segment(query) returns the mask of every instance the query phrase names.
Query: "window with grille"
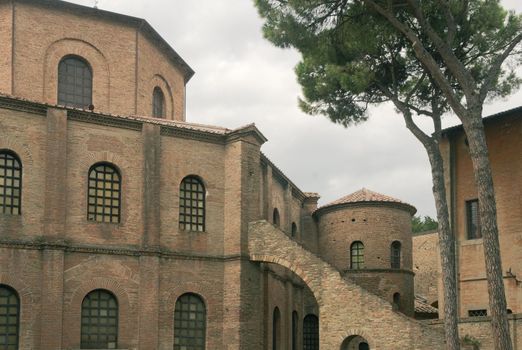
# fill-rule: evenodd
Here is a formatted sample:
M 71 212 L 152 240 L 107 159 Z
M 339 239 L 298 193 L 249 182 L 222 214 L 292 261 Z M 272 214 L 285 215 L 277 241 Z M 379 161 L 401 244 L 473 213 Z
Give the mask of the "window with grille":
M 113 294 L 105 290 L 95 290 L 86 295 L 82 303 L 81 320 L 81 349 L 117 349 L 118 327 L 118 304 L 116 299 Z
M 278 227 L 280 226 L 280 217 L 279 212 L 277 208 L 274 208 L 273 213 L 273 224 Z
M 155 87 L 153 91 L 153 117 L 160 118 L 164 118 L 165 116 L 165 100 L 164 95 L 160 87 Z
M 180 187 L 179 222 L 180 230 L 191 231 L 205 231 L 205 189 L 201 180 L 194 176 L 187 176 L 182 182 Z
M 304 318 L 303 323 L 303 350 L 319 350 L 319 321 L 316 315 L 309 314 Z
M 0 152 L 0 213 L 6 214 L 21 215 L 22 176 L 22 165 L 18 157 L 12 152 L 5 150 Z
M 482 237 L 480 226 L 480 218 L 479 213 L 478 200 L 472 200 L 466 202 L 467 227 L 467 235 L 468 239 L 477 239 Z
M 97 163 L 90 168 L 88 179 L 88 220 L 109 223 L 120 223 L 121 193 L 121 177 L 118 170 L 112 165 L 105 163 Z
M 17 350 L 18 348 L 20 309 L 20 302 L 17 293 L 11 288 L 0 284 L 0 350 Z
M 487 310 L 485 309 L 479 309 L 475 310 L 468 310 L 468 316 L 471 317 L 482 317 L 487 316 Z
M 174 320 L 174 350 L 204 350 L 206 341 L 206 309 L 204 303 L 200 297 L 194 294 L 189 293 L 180 296 L 176 302 Z
M 397 241 L 394 241 L 391 246 L 391 268 L 394 269 L 399 269 L 401 266 L 401 243 Z
M 351 260 L 351 269 L 362 269 L 364 266 L 364 246 L 362 242 L 358 241 L 352 243 L 350 250 Z
M 280 350 L 281 348 L 281 317 L 280 312 L 278 307 L 275 307 L 273 313 L 272 335 L 272 350 Z
M 80 108 L 88 108 L 92 103 L 92 71 L 88 63 L 82 58 L 75 56 L 67 56 L 60 61 L 58 69 L 58 104 L 68 106 Z

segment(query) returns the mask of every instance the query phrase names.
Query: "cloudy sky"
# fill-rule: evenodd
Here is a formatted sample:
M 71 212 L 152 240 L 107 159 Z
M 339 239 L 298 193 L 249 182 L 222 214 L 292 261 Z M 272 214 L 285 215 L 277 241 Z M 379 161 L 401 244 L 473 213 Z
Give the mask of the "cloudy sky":
M 307 115 L 298 110 L 297 101 L 300 91 L 293 70 L 300 57 L 295 51 L 278 49 L 264 39 L 261 32 L 262 22 L 251 0 L 98 0 L 98 8 L 144 18 L 159 32 L 196 72 L 187 87 L 187 121 L 217 125 L 233 128 L 254 122 L 269 140 L 261 149 L 303 191 L 320 193 L 322 197 L 320 203 L 324 204 L 364 187 L 404 200 L 417 207 L 419 214 L 435 216 L 429 165 L 424 149 L 405 127 L 402 118 L 388 105 L 371 108 L 369 122 L 346 129 L 331 123 L 324 117 Z M 518 92 L 508 99 L 490 104 L 485 109 L 485 115 L 520 106 L 522 99 L 522 93 Z M 522 13 L 522 2 L 518 0 L 502 0 L 506 7 Z M 78 4 L 93 6 L 96 0 L 72 0 Z M 456 118 L 449 116 L 445 121 L 445 127 L 457 124 Z

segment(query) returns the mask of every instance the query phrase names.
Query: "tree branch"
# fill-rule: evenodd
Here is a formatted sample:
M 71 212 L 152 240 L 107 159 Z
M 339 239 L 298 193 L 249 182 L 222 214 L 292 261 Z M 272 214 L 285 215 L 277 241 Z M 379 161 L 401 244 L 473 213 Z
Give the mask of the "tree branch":
M 497 80 L 501 70 L 501 67 L 503 63 L 515 48 L 522 40 L 522 32 L 516 36 L 503 52 L 495 59 L 491 65 L 486 77 L 485 81 L 481 87 L 479 97 L 481 103 L 483 103 L 487 96 L 494 82 Z

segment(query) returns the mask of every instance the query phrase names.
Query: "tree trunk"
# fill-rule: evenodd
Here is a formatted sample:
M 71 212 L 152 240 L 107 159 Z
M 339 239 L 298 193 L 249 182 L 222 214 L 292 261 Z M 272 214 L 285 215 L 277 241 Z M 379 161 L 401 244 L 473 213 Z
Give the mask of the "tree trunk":
M 436 143 L 433 147 L 426 147 L 431 166 L 433 185 L 433 193 L 435 200 L 437 215 L 439 226 L 438 228 L 443 287 L 444 293 L 444 320 L 446 343 L 447 350 L 456 350 L 460 349 L 460 342 L 458 328 L 457 289 L 455 254 L 455 237 L 450 227 L 449 220 L 448 206 L 444 178 L 444 170 L 442 156 Z
M 421 143 L 427 152 L 431 167 L 432 175 L 433 188 L 432 188 L 435 201 L 439 226 L 438 230 L 439 234 L 439 243 L 441 262 L 441 270 L 444 294 L 444 324 L 446 344 L 447 350 L 460 350 L 460 345 L 458 326 L 457 293 L 456 267 L 455 258 L 455 239 L 450 226 L 449 221 L 448 205 L 446 195 L 443 160 L 439 146 L 440 136 L 440 115 L 432 117 L 433 119 L 436 131 L 431 137 L 424 133 L 413 121 L 410 111 L 405 108 L 400 102 L 394 101 L 396 106 L 402 113 L 407 127 L 412 133 Z
M 492 174 L 488 152 L 485 133 L 480 111 L 472 112 L 465 118 L 461 118 L 469 145 L 469 152 L 471 157 L 478 194 L 480 225 L 482 235 L 489 299 L 492 322 L 492 332 L 495 350 L 512 350 L 512 346 L 507 318 L 507 309 L 503 279 L 499 242 L 495 199 Z

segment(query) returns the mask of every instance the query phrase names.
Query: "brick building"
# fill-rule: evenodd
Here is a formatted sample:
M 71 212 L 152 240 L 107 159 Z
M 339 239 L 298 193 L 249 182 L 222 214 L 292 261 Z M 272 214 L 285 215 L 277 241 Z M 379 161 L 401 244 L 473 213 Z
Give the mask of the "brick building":
M 398 200 L 364 189 L 317 209 L 318 194 L 303 192 L 259 151 L 266 139 L 254 125 L 231 129 L 190 123 L 185 120 L 185 88 L 194 72 L 145 20 L 54 0 L 0 0 L 0 350 L 23 349 L 261 349 L 392 349 L 443 349 L 442 330 L 413 320 L 414 302 L 411 229 L 410 220 L 415 208 Z

